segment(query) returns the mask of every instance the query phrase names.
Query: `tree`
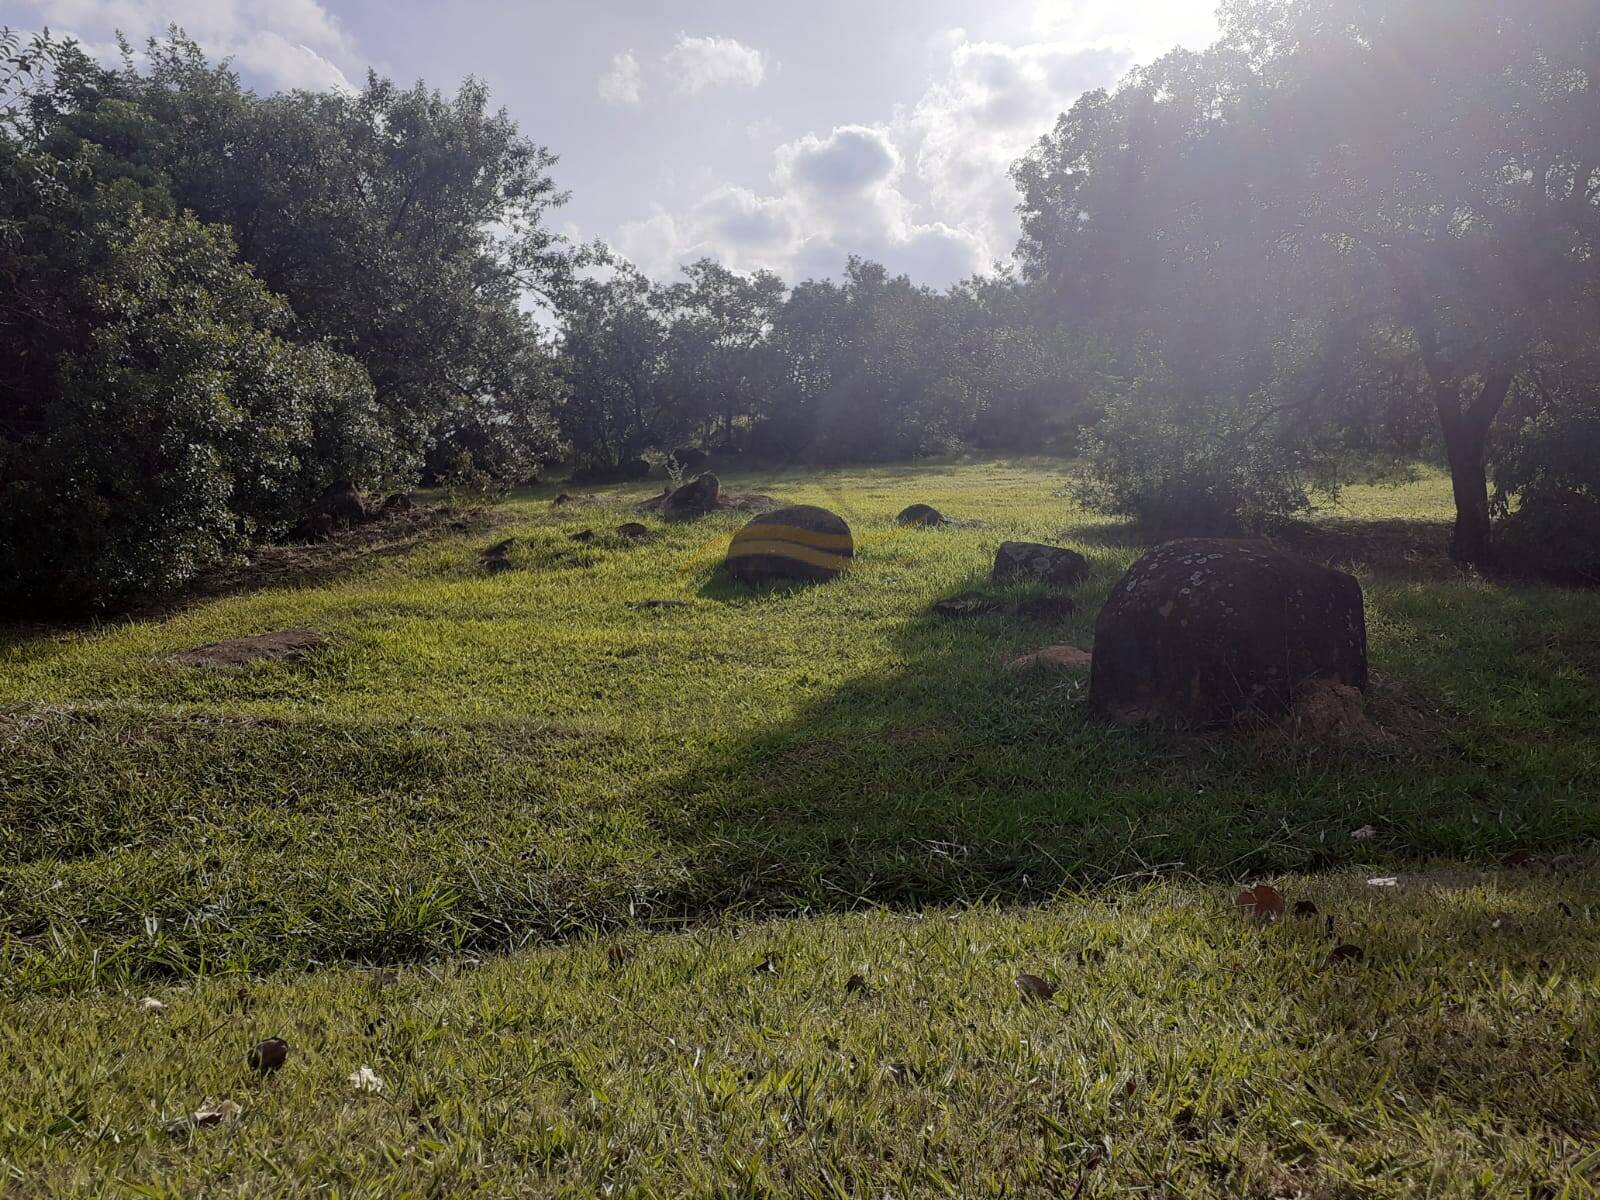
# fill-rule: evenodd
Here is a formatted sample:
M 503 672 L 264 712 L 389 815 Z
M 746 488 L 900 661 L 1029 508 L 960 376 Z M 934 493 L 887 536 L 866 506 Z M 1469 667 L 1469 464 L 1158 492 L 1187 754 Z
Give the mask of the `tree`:
M 10 134 L 0 133 L 0 594 L 9 606 L 100 609 L 144 593 L 175 589 L 237 547 L 284 531 L 323 488 L 342 477 L 378 487 L 405 461 L 379 419 L 370 381 L 358 363 L 325 347 L 295 345 L 278 336 L 291 314 L 238 262 L 227 230 L 144 211 L 140 190 L 125 183 L 97 184 L 91 164 L 38 154 Z
M 671 311 L 668 354 L 673 367 L 671 382 L 682 425 L 699 436 L 714 437 L 723 449 L 736 449 L 742 432 L 764 411 L 781 377 L 781 363 L 770 338 L 788 292 L 778 276 L 765 270 L 745 276 L 705 258 L 683 269 L 687 279 L 671 286 L 662 298 Z
M 560 370 L 565 396 L 557 414 L 562 433 L 593 466 L 614 468 L 674 439 L 680 430 L 667 385 L 669 324 L 661 289 L 626 261 L 609 261 L 596 272 L 577 277 L 562 288 L 557 309 L 561 322 Z
M 1177 53 L 1132 76 L 1116 93 L 1087 96 L 1017 171 L 1024 198 L 1023 256 L 1028 272 L 1083 307 L 1099 291 L 1109 315 L 1153 328 L 1179 380 L 1204 394 L 1220 379 L 1234 395 L 1262 394 L 1265 421 L 1289 417 L 1311 427 L 1363 404 L 1352 383 L 1377 346 L 1386 347 L 1402 378 L 1425 385 L 1453 482 L 1457 516 L 1450 552 L 1462 561 L 1481 562 L 1491 553 L 1486 451 L 1494 419 L 1543 353 L 1565 354 L 1590 336 L 1597 300 L 1595 240 L 1600 224 L 1600 125 L 1595 121 L 1599 27 L 1581 0 L 1239 0 L 1226 8 L 1224 40 L 1204 55 Z M 1287 358 L 1305 365 L 1285 380 L 1280 364 Z
M 359 94 L 294 92 L 262 98 L 245 89 L 228 64 L 212 65 L 193 42 L 174 29 L 167 39 L 150 42 L 143 70 L 128 52 L 121 70 L 105 71 L 79 53 L 63 57 L 52 93 L 34 108 L 52 151 L 65 160 L 92 146 L 100 179 L 126 178 L 169 195 L 172 208 L 230 227 L 242 257 L 269 289 L 287 298 L 296 317 L 290 331 L 297 340 L 326 343 L 364 363 L 395 433 L 418 454 L 462 421 L 460 414 L 503 398 L 508 414 L 549 406 L 554 396 L 525 389 L 550 383 L 550 374 L 525 369 L 538 332 L 521 308 L 525 292 L 548 293 L 565 273 L 569 255 L 547 223 L 550 211 L 565 200 L 549 176 L 556 158 L 524 137 L 505 111 L 491 111 L 485 86 L 469 79 L 453 98 L 419 85 L 404 89 L 372 74 Z M 539 444 L 548 444 L 548 423 L 533 429 Z M 506 430 L 524 425 L 521 417 L 500 423 Z

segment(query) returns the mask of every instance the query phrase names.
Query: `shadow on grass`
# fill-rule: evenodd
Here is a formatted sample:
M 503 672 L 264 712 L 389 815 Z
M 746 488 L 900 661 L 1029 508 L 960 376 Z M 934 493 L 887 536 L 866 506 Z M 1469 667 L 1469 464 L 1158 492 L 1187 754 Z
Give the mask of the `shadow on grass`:
M 1376 587 L 1368 599 L 1378 680 L 1371 709 L 1389 736 L 1371 747 L 1338 748 L 1298 742 L 1280 730 L 1193 735 L 1131 731 L 1102 722 L 1088 707 L 1086 671 L 1004 668 L 1010 653 L 1087 637 L 994 615 L 961 621 L 913 620 L 897 636 L 897 670 L 855 681 L 772 727 L 686 764 L 668 787 L 687 801 L 673 836 L 684 848 L 687 868 L 681 885 L 654 898 L 660 915 L 683 918 L 715 912 L 779 912 L 1039 899 L 1060 890 L 1174 873 L 1215 880 L 1430 858 L 1489 861 L 1518 848 L 1570 851 L 1600 838 L 1600 801 L 1589 791 L 1600 757 L 1587 731 L 1600 691 L 1592 650 L 1595 621 L 1572 620 L 1581 599 L 1556 593 L 1476 588 L 1436 593 L 1426 587 Z M 1107 585 L 1098 579 L 1077 596 L 1081 613 L 1097 612 Z M 1351 831 L 1370 825 L 1382 831 L 1374 841 L 1353 841 Z M 1401 569 L 1387 579 L 1404 585 L 1414 578 Z
M 241 562 L 216 567 L 201 574 L 185 590 L 162 597 L 143 599 L 110 614 L 0 622 L 0 649 L 20 650 L 63 633 L 101 628 L 108 622 L 160 620 L 216 599 L 278 588 L 309 588 L 333 585 L 412 552 L 438 538 L 483 532 L 501 524 L 501 515 L 487 508 L 459 508 L 444 504 L 386 516 L 315 543 L 283 543 L 258 546 Z

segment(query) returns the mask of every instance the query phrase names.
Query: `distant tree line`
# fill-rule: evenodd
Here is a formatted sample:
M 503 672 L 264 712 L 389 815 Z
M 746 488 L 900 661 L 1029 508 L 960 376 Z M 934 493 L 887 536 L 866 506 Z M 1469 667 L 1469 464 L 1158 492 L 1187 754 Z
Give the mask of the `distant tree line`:
M 790 288 L 769 272 L 743 276 L 708 260 L 688 265 L 681 281 L 661 285 L 620 260 L 575 278 L 560 293 L 562 395 L 556 412 L 561 432 L 580 457 L 600 467 L 619 468 L 647 452 L 684 445 L 768 461 L 821 462 L 895 460 L 950 453 L 965 447 L 1037 450 L 1070 446 L 1085 390 L 1061 346 L 1025 319 L 1024 289 L 1008 277 L 977 279 L 942 292 L 890 275 L 880 264 L 851 258 L 841 281 L 807 281 Z
M 0 599 L 92 608 L 175 586 L 250 543 L 285 536 L 334 482 L 375 490 L 470 477 L 521 483 L 557 466 L 624 477 L 684 446 L 762 461 L 890 460 L 974 450 L 1078 453 L 1084 499 L 1155 534 L 1253 530 L 1293 516 L 1375 466 L 1433 458 L 1450 470 L 1457 513 L 1451 553 L 1476 564 L 1518 545 L 1600 573 L 1600 25 L 1588 0 L 1229 0 L 1219 43 L 1204 52 L 1177 51 L 1080 100 L 1015 168 L 1024 231 L 1015 266 L 938 291 L 852 258 L 840 279 L 796 283 L 699 261 L 658 282 L 601 247 L 566 246 L 551 230 L 554 161 L 469 81 L 454 97 L 370 76 L 360 93 L 256 95 L 176 30 L 112 69 L 47 39 L 0 35 Z

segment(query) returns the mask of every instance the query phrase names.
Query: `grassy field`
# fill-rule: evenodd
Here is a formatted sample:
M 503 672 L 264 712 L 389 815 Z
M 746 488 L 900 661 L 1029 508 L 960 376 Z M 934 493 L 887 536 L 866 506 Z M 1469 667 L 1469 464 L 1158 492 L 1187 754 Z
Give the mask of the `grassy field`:
M 1115 731 L 1088 714 L 1082 673 L 1003 670 L 1006 657 L 1056 642 L 1088 646 L 1099 602 L 1138 550 L 1124 530 L 1073 509 L 1060 465 L 1004 462 L 748 476 L 724 484 L 832 507 L 853 525 L 860 557 L 846 578 L 806 590 L 747 593 L 714 572 L 735 515 L 667 527 L 637 547 L 608 536 L 627 507 L 555 508 L 546 489 L 430 539 L 374 548 L 342 570 L 88 631 L 0 632 L 0 1011 L 16 1053 L 0 1061 L 0 1160 L 16 1193 L 442 1195 L 458 1190 L 586 1195 L 905 1195 L 1210 1194 L 1271 1196 L 1592 1194 L 1596 1120 L 1594 878 L 1583 862 L 1600 830 L 1600 596 L 1477 581 L 1443 562 L 1449 485 L 1431 474 L 1403 487 L 1360 487 L 1291 541 L 1358 572 L 1366 589 L 1380 743 L 1339 750 L 1264 731 L 1205 738 Z M 937 622 L 927 607 L 980 581 L 999 541 L 1052 540 L 1087 553 L 1095 570 L 1066 623 Z M 1320 971 L 1330 945 L 1319 921 L 1248 929 L 1226 912 L 1227 882 L 1270 877 L 1338 908 L 1367 960 Z M 206 641 L 288 627 L 323 629 L 338 641 L 307 661 L 224 671 L 177 666 L 167 656 Z M 298 1047 L 282 1075 L 251 1080 L 242 1049 L 276 1031 Z M 163 1127 L 209 1097 L 243 1104 L 239 1120 L 173 1137 Z M 1496 869 L 1516 850 L 1577 857 L 1558 879 Z M 918 500 L 969 523 L 931 532 L 897 530 L 892 516 Z M 1062 977 L 1053 1005 L 1023 1005 L 1010 981 L 1022 969 Z M 479 553 L 514 536 L 511 571 L 486 574 Z M 344 1077 L 369 1063 L 387 1084 L 359 1094 Z M 1363 880 L 1375 873 L 1408 881 L 1375 900 Z M 854 971 L 870 978 L 870 996 L 840 990 Z M 1081 972 L 1071 954 L 1106 951 Z

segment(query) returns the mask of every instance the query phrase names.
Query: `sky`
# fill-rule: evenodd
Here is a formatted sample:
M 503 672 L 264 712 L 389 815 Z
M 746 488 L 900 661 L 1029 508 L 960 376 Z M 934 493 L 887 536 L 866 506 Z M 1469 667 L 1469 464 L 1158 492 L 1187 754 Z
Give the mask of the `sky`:
M 257 90 L 359 86 L 369 68 L 407 84 L 419 78 L 449 91 L 470 75 L 482 79 L 527 135 L 559 155 L 555 181 L 572 196 L 554 223 L 575 241 L 604 240 L 656 278 L 672 279 L 683 264 L 708 255 L 738 270 L 772 269 L 790 281 L 840 275 L 848 254 L 866 255 L 933 287 L 946 285 L 1008 259 L 1017 240 L 1016 194 L 1007 169 L 1083 91 L 1111 85 L 1125 70 L 1179 45 L 1200 49 L 1216 35 L 1210 0 L 679 0 L 0 0 L 0 24 L 75 36 L 93 54 L 114 58 L 117 30 L 136 43 L 176 23 L 218 58 L 226 55 Z

